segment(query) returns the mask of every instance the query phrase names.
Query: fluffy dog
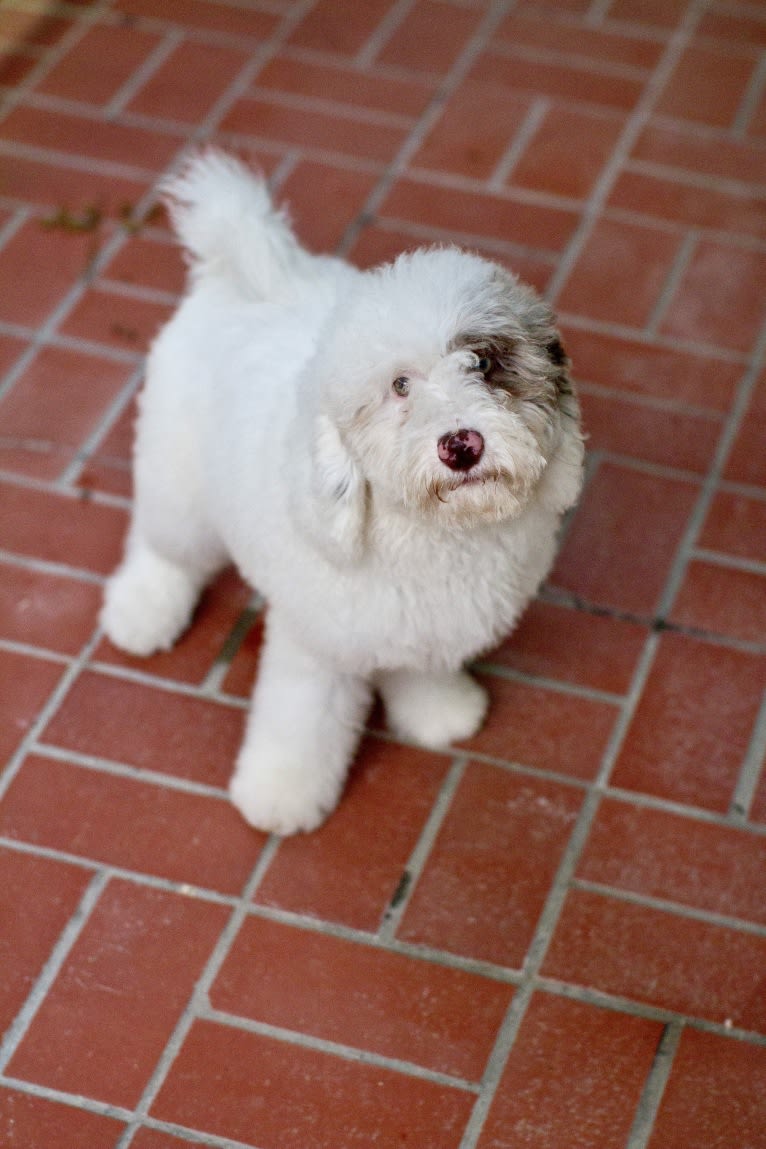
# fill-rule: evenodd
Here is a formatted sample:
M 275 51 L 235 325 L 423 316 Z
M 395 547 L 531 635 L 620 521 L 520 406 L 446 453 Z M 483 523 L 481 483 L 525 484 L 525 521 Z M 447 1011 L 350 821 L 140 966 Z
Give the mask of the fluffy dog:
M 390 726 L 400 737 L 434 749 L 468 738 L 482 725 L 487 693 L 463 669 L 464 663 L 494 645 L 513 625 L 551 566 L 560 516 L 575 502 L 581 486 L 583 446 L 568 364 L 548 306 L 500 266 L 451 246 L 418 250 L 365 273 L 336 258 L 313 256 L 299 246 L 283 214 L 273 208 L 263 181 L 234 159 L 212 150 L 195 155 L 163 189 L 191 267 L 188 293 L 151 348 L 137 426 L 134 511 L 122 564 L 108 584 L 101 618 L 106 633 L 117 646 L 140 656 L 169 647 L 187 626 L 204 584 L 230 560 L 268 602 L 265 641 L 245 735 L 229 789 L 234 803 L 252 826 L 281 834 L 314 829 L 336 805 L 375 690 L 382 696 Z

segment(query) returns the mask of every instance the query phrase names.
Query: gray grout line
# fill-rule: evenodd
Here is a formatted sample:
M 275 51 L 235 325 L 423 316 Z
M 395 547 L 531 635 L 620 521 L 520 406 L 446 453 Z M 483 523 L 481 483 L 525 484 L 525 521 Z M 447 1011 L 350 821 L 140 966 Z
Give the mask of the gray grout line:
M 439 832 L 448 813 L 456 791 L 464 775 L 467 762 L 466 757 L 461 755 L 454 760 L 449 768 L 416 844 L 404 868 L 400 884 L 384 914 L 378 934 L 381 943 L 392 942 Z
M 766 84 L 766 56 L 762 55 L 754 69 L 738 110 L 731 127 L 732 134 L 741 140 L 745 140 L 750 124 L 762 98 Z
M 75 486 L 83 470 L 104 439 L 115 425 L 136 393 L 143 375 L 143 366 L 139 366 L 132 374 L 113 402 L 109 406 L 96 427 L 88 437 L 80 444 L 75 457 L 62 473 L 54 485 L 54 488 Z
M 33 741 L 29 747 L 27 753 L 78 768 L 101 774 L 192 796 L 198 796 L 220 801 L 228 801 L 226 785 L 217 786 L 192 779 L 108 759 L 102 756 L 89 754 L 66 747 L 43 742 Z
M 26 734 L 8 761 L 0 776 L 0 800 L 4 795 L 20 768 L 22 762 L 31 747 L 36 744 L 39 735 L 55 715 L 94 648 L 98 638 L 98 629 L 80 651 L 79 656 L 72 660 L 64 669 L 61 677 L 32 722 Z
M 123 112 L 128 104 L 144 85 L 147 81 L 151 79 L 184 39 L 183 33 L 175 28 L 169 31 L 112 97 L 102 110 L 106 120 L 112 120 Z
M 729 809 L 729 816 L 737 822 L 743 821 L 749 818 L 753 802 L 764 767 L 766 759 L 766 690 L 753 728 L 749 744 L 744 757 Z
M 659 328 L 688 268 L 698 244 L 700 236 L 698 231 L 690 230 L 681 243 L 675 258 L 670 269 L 663 287 L 659 294 L 651 313 L 645 325 L 645 331 L 649 337 L 656 337 L 659 332 Z
M 377 57 L 406 18 L 414 6 L 415 0 L 393 0 L 379 24 L 354 58 L 354 62 L 357 68 L 364 69 L 374 65 Z
M 660 1040 L 655 1057 L 638 1104 L 634 1120 L 625 1149 L 645 1149 L 648 1144 L 666 1085 L 671 1072 L 683 1029 L 682 1023 L 672 1021 L 666 1027 Z
M 722 568 L 732 570 L 766 576 L 766 561 L 756 560 L 718 551 L 710 550 L 705 548 L 695 547 L 692 552 L 691 558 Z
M 88 921 L 93 909 L 108 881 L 104 872 L 95 874 L 83 895 L 78 906 L 62 932 L 25 1002 L 9 1028 L 0 1047 L 0 1074 L 4 1071 L 26 1034 L 29 1027 Z
M 208 960 L 187 1006 L 173 1031 L 135 1110 L 135 1120 L 128 1128 L 114 1149 L 127 1149 L 143 1118 L 147 1115 L 173 1064 L 178 1053 L 195 1021 L 207 1011 L 209 991 L 246 917 L 254 895 L 279 846 L 279 840 L 272 836 L 267 842 Z
M 766 938 L 766 924 L 698 908 L 669 899 L 635 893 L 631 890 L 583 879 L 573 878 L 569 888 L 592 893 L 617 901 L 665 913 L 669 912 L 679 917 L 757 937 Z
M 549 287 L 548 296 L 551 302 L 555 302 L 592 233 L 595 222 L 605 206 L 612 188 L 649 116 L 658 97 L 690 40 L 707 0 L 691 0 L 683 19 L 671 35 L 660 59 L 627 121 L 616 146 L 592 192 L 585 208 L 581 222 L 560 262 Z
M 687 566 L 714 497 L 719 479 L 724 469 L 738 431 L 766 358 L 766 324 L 765 322 L 752 355 L 749 367 L 738 386 L 734 401 L 724 424 L 715 453 L 695 506 L 688 521 L 663 595 L 658 607 L 659 617 L 666 617 L 671 610 L 686 572 Z
M 445 1073 L 429 1069 L 419 1064 L 373 1052 L 369 1050 L 326 1039 L 300 1031 L 285 1028 L 239 1015 L 230 1014 L 224 1011 L 209 1008 L 200 1013 L 199 1018 L 255 1035 L 268 1037 L 301 1048 L 329 1054 L 359 1064 L 366 1064 L 469 1093 L 478 1093 L 480 1087 L 477 1083 Z
M 11 566 L 37 573 L 61 577 L 71 578 L 76 581 L 90 583 L 101 586 L 105 581 L 105 577 L 88 570 L 77 568 L 64 564 L 37 559 L 33 557 L 0 550 L 0 564 Z
M 493 192 L 506 190 L 506 183 L 520 159 L 537 132 L 551 107 L 551 100 L 545 96 L 534 99 L 520 127 L 512 139 L 504 154 L 498 162 L 486 185 L 487 189 Z
M 676 351 L 725 363 L 730 363 L 745 368 L 748 362 L 748 354 L 740 351 L 694 340 L 687 340 L 661 335 L 654 337 L 647 336 L 643 329 L 597 319 L 565 310 L 558 310 L 557 314 L 560 323 L 566 326 L 598 335 L 603 335 L 663 350 Z

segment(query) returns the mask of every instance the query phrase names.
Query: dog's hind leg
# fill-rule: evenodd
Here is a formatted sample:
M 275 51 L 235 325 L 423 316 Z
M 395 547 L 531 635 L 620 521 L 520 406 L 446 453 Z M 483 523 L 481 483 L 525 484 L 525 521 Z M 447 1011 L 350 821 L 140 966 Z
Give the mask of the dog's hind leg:
M 266 637 L 244 740 L 230 785 L 231 800 L 250 824 L 261 830 L 283 835 L 315 829 L 336 806 L 367 715 L 372 691 L 364 680 L 329 668 L 299 644 L 272 611 L 267 618 Z
M 482 724 L 488 705 L 488 694 L 466 671 L 448 672 L 418 672 L 407 670 L 380 672 L 375 681 L 386 708 L 388 723 L 394 733 L 407 740 L 432 749 L 442 749 L 454 742 L 465 740 L 475 734 Z

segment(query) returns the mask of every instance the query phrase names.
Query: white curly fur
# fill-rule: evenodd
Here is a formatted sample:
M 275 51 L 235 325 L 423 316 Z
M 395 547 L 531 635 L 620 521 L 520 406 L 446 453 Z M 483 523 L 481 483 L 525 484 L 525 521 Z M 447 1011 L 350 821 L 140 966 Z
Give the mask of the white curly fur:
M 137 429 L 134 510 L 123 563 L 108 583 L 101 624 L 117 646 L 141 655 L 170 646 L 189 623 L 200 590 L 230 560 L 269 601 L 265 642 L 247 727 L 231 785 L 232 798 L 248 822 L 281 834 L 315 828 L 336 805 L 375 689 L 380 691 L 397 734 L 436 748 L 473 735 L 485 716 L 486 695 L 462 667 L 510 629 L 552 564 L 560 514 L 574 503 L 580 489 L 583 451 L 577 408 L 549 310 L 502 268 L 453 247 L 417 251 L 365 274 L 337 259 L 310 255 L 299 246 L 284 215 L 274 209 L 263 182 L 236 161 L 214 151 L 193 157 L 164 187 L 192 268 L 188 293 L 150 352 Z M 483 439 L 483 452 L 475 464 L 456 471 L 439 456 L 438 440 L 466 427 Z M 481 342 L 497 357 L 487 369 Z

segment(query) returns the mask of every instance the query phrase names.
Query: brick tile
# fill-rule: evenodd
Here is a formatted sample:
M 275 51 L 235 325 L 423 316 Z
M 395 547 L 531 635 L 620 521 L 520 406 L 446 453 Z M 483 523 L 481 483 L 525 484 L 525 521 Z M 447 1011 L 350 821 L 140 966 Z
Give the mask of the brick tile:
M 729 188 L 725 191 L 689 184 L 661 176 L 628 170 L 621 173 L 609 197 L 608 206 L 683 224 L 747 234 L 762 240 L 766 235 L 766 197 L 753 190 Z
M 708 176 L 757 184 L 766 182 L 766 150 L 753 147 L 751 143 L 722 137 L 718 134 L 713 138 L 709 138 L 688 125 L 650 121 L 635 143 L 631 158 Z
M 145 352 L 149 344 L 173 312 L 172 305 L 122 295 L 93 287 L 88 289 L 67 316 L 60 328 L 63 334 L 84 339 L 104 345 L 141 354 Z
M 729 51 L 721 51 L 695 42 L 687 47 L 663 91 L 655 107 L 656 114 L 689 120 L 724 128 L 731 126 L 749 84 L 755 64 L 753 56 L 744 53 L 739 55 Z
M 90 879 L 90 874 L 74 866 L 0 848 L 0 913 L 4 927 L 0 936 L 0 1029 L 5 1030 L 11 1023 L 31 991 L 62 931 L 77 908 Z M 3 1126 L 3 1105 L 0 1101 L 0 1131 Z
M 371 1144 L 388 1149 L 411 1143 L 421 1149 L 457 1149 L 474 1102 L 473 1095 L 399 1073 L 208 1022 L 195 1023 L 151 1109 L 152 1116 L 234 1140 L 289 1149 L 303 1149 L 308 1143 L 317 1149 L 360 1149 Z
M 719 491 L 714 497 L 698 540 L 700 547 L 758 561 L 766 561 L 766 503 L 740 495 Z
M 763 972 L 766 961 L 766 938 L 583 891 L 572 891 L 569 895 L 541 972 L 549 976 L 689 1015 L 724 1023 L 728 1018 L 734 1025 L 761 1032 L 766 1025 L 766 1001 L 763 994 Z
M 595 776 L 617 714 L 616 708 L 608 703 L 590 701 L 548 689 L 508 680 L 500 677 L 483 676 L 482 681 L 489 690 L 491 699 L 489 714 L 483 727 L 476 736 L 464 744 L 470 749 L 499 758 L 588 780 Z
M 280 198 L 288 204 L 299 238 L 314 251 L 332 251 L 337 245 L 348 226 L 363 208 L 376 180 L 368 173 L 333 167 L 329 165 L 303 160 L 292 171 L 280 191 Z M 323 204 L 321 212 L 316 210 L 317 203 Z
M 552 580 L 558 586 L 591 602 L 650 616 L 656 608 L 685 526 L 698 494 L 695 484 L 660 477 L 602 462 L 587 489 L 555 565 Z M 651 548 L 646 545 L 647 537 L 652 539 Z
M 695 641 L 684 636 L 670 634 L 663 636 L 645 688 L 612 775 L 612 784 L 723 812 L 727 810 L 760 705 L 766 664 L 762 658 Z
M 251 590 L 243 583 L 232 569 L 227 569 L 203 594 L 195 613 L 190 627 L 171 650 L 153 655 L 151 661 L 129 655 L 117 649 L 106 638 L 100 643 L 93 656 L 95 661 L 136 669 L 179 681 L 200 684 L 211 669 L 231 632 L 252 596 Z
M 727 479 L 766 487 L 766 454 L 763 450 L 763 444 L 766 439 L 766 374 L 758 382 L 752 394 L 726 465 L 724 474 Z
M 379 59 L 386 64 L 411 69 L 415 72 L 445 74 L 452 66 L 476 29 L 479 21 L 479 13 L 447 4 L 438 0 L 416 0 L 414 5 L 387 41 L 379 55 Z
M 100 898 L 9 1065 L 9 1074 L 58 1089 L 129 1107 L 135 1106 L 190 996 L 229 914 L 228 908 L 114 879 Z
M 9 113 L 0 126 L 0 138 L 77 155 L 85 155 L 101 161 L 133 165 L 157 171 L 167 165 L 178 150 L 179 142 L 177 138 L 144 129 L 67 113 L 31 107 L 19 106 Z
M 733 43 L 748 46 L 751 50 L 757 47 L 766 47 L 766 27 L 754 11 L 752 15 L 736 12 L 709 11 L 702 14 L 697 29 L 698 35 L 721 40 L 727 40 Z
M 129 102 L 127 109 L 133 112 L 188 123 L 196 123 L 207 114 L 244 67 L 248 59 L 247 54 L 241 50 L 222 45 L 187 40 L 180 43 Z M 206 10 L 210 11 L 214 5 L 206 5 Z M 128 0 L 133 5 L 137 0 Z
M 126 524 L 125 512 L 117 508 L 97 504 L 86 499 L 76 499 L 43 491 L 0 484 L 0 502 L 2 506 L 3 545 L 6 550 L 47 561 L 64 564 L 105 574 L 114 568 L 120 555 Z
M 111 100 L 161 41 L 160 36 L 152 32 L 122 24 L 118 26 L 92 25 L 81 38 L 50 70 L 36 87 L 36 91 L 66 99 L 101 105 Z
M 4 686 L 0 696 L 0 761 L 4 762 L 15 750 L 27 733 L 61 677 L 64 668 L 50 662 L 7 651 L 0 650 L 0 670 Z
M 610 18 L 615 20 L 635 22 L 661 28 L 673 28 L 678 24 L 687 8 L 685 0 L 612 0 L 609 12 Z
M 579 791 L 527 778 L 518 778 L 496 767 L 474 763 L 469 766 L 452 803 L 399 928 L 399 937 L 515 968 L 521 967 L 582 800 Z
M 8 1088 L 1 1088 L 0 1093 L 0 1142 L 12 1149 L 40 1149 L 44 1146 L 62 1145 L 86 1146 L 90 1149 L 112 1149 L 119 1140 L 125 1126 L 113 1119 L 70 1106 Z
M 601 804 L 577 873 L 578 877 L 652 897 L 667 899 L 712 912 L 766 923 L 766 903 L 761 878 L 766 869 L 766 840 L 740 829 L 727 828 L 666 812 L 606 798 Z
M 411 1062 L 470 1080 L 480 1080 L 512 994 L 511 987 L 456 970 L 309 931 L 297 929 L 262 919 L 247 919 L 212 989 L 212 1007 L 273 1025 Z
M 365 930 L 377 931 L 382 915 L 395 892 L 446 773 L 449 759 L 435 754 L 367 739 L 361 750 L 338 809 L 318 831 L 283 841 L 258 890 L 255 900 L 260 904 L 286 909 Z
M 363 6 L 355 0 L 319 0 L 304 17 L 290 37 L 290 45 L 353 56 L 363 48 L 389 10 L 391 0 L 367 0 Z
M 196 1138 L 192 1141 L 175 1135 L 166 1134 L 155 1129 L 142 1128 L 135 1136 L 131 1142 L 131 1149 L 199 1149 L 200 1142 Z
M 93 632 L 101 599 L 101 589 L 90 583 L 14 566 L 2 566 L 0 580 L 0 634 L 3 638 L 54 650 L 71 656 L 77 654 Z
M 0 320 L 33 328 L 41 324 L 66 293 L 87 271 L 91 259 L 98 247 L 98 237 L 94 234 L 76 234 L 59 229 L 44 228 L 38 220 L 29 220 L 0 251 Z
M 633 394 L 672 399 L 679 402 L 723 412 L 728 410 L 743 370 L 740 364 L 720 361 L 702 352 L 688 352 L 631 339 L 568 326 L 564 323 L 565 344 L 575 366 L 575 374 L 581 380 L 627 391 Z
M 639 225 L 601 219 L 595 226 L 558 299 L 559 309 L 601 320 L 642 328 L 647 322 L 658 300 L 680 246 L 680 237 Z M 631 267 L 631 274 L 626 276 L 625 267 Z
M 74 167 L 59 166 L 53 162 L 14 157 L 13 164 L 3 164 L 3 196 L 8 199 L 41 204 L 55 212 L 62 209 L 78 212 L 97 205 L 105 215 L 117 214 L 123 205 L 136 203 L 147 191 L 149 181 L 139 178 L 134 179 L 118 178 L 93 171 L 78 170 Z M 70 233 L 62 233 L 64 239 L 71 241 L 77 238 Z
M 481 55 L 473 67 L 471 74 L 520 92 L 530 92 L 568 103 L 572 102 L 596 105 L 628 112 L 642 95 L 644 79 L 598 71 L 589 67 L 556 61 L 537 59 L 533 60 L 511 53 L 501 55 L 490 50 Z
M 387 73 L 368 69 L 362 72 L 340 61 L 332 64 L 296 59 L 288 54 L 280 54 L 270 60 L 257 76 L 257 90 L 275 90 L 317 99 L 334 101 L 348 106 L 404 116 L 415 117 L 423 111 L 433 95 L 435 88 L 434 82 L 418 77 L 392 77 Z
M 590 193 L 616 143 L 624 123 L 622 117 L 608 116 L 587 110 L 555 105 L 547 111 L 512 172 L 508 182 L 512 186 L 577 198 L 586 198 Z
M 44 478 L 55 478 L 74 455 L 80 445 L 96 427 L 128 379 L 131 370 L 124 365 L 58 348 L 43 347 L 0 404 L 0 437 L 4 440 L 0 455 L 3 466 Z
M 531 1001 L 502 1077 L 479 1143 L 479 1149 L 548 1149 L 555 1145 L 566 1145 L 568 1149 L 622 1149 L 627 1142 L 634 1114 L 662 1032 L 660 1024 L 565 999 L 536 993 Z
M 275 142 L 282 145 L 317 148 L 379 163 L 390 161 L 406 139 L 406 128 L 370 122 L 364 119 L 338 115 L 320 108 L 295 107 L 248 96 L 237 101 L 222 120 L 218 129 L 224 136 L 230 132 L 240 136 L 246 135 Z
M 488 656 L 487 660 L 493 664 L 507 665 L 521 672 L 622 694 L 627 691 L 647 635 L 646 629 L 634 623 L 585 613 L 536 600 L 528 607 L 516 629 L 506 642 Z
M 0 46 L 0 88 L 12 89 L 24 82 L 37 62 L 27 51 L 6 50 Z
M 102 270 L 100 278 L 122 284 L 153 289 L 178 295 L 182 293 L 186 279 L 186 269 L 180 249 L 177 244 L 137 235 L 133 237 L 121 247 Z
M 558 16 L 562 14 L 584 15 L 590 7 L 590 0 L 519 0 L 515 9 L 526 14 L 549 16 Z
M 275 29 L 277 18 L 274 13 L 248 5 L 242 8 L 200 0 L 164 0 L 160 10 L 154 0 L 118 0 L 113 7 L 130 17 L 145 17 L 153 20 L 160 19 L 164 22 L 170 22 L 204 31 L 225 33 L 235 36 L 261 38 L 269 37 Z
M 0 379 L 4 376 L 7 371 L 16 361 L 29 345 L 20 338 L 9 335 L 0 335 Z M 3 215 L 0 219 L 0 223 L 5 223 L 5 218 Z
M 90 457 L 85 461 L 78 479 L 78 486 L 84 491 L 101 491 L 130 498 L 132 494 L 132 451 L 136 413 L 134 400 L 128 405 Z
M 489 178 L 528 114 L 532 101 L 529 96 L 509 92 L 503 87 L 472 80 L 462 84 L 445 106 L 440 117 L 412 159 L 411 166 L 453 172 L 475 179 Z
M 70 20 L 50 15 L 39 10 L 15 10 L 5 7 L 0 14 L 0 40 L 10 43 L 24 42 L 28 46 L 42 47 L 51 46 L 58 42 L 63 35 L 71 26 Z
M 499 26 L 496 39 L 512 48 L 520 45 L 552 52 L 568 53 L 588 60 L 597 67 L 607 63 L 640 69 L 651 69 L 657 64 L 663 46 L 659 39 L 579 25 L 573 22 L 547 19 L 512 10 Z
M 766 310 L 766 254 L 717 243 L 702 241 L 698 246 L 662 323 L 662 330 L 671 335 L 691 340 L 697 340 L 747 352 L 759 334 Z
M 582 387 L 580 391 L 581 406 L 590 449 L 605 451 L 672 467 L 683 468 L 702 475 L 706 475 L 722 430 L 722 421 L 716 417 L 671 411 L 592 392 Z
M 239 893 L 254 866 L 265 839 L 250 829 L 226 801 L 198 796 L 37 757 L 28 758 L 0 804 L 0 832 L 7 837 L 55 849 L 112 865 L 229 894 Z
M 511 195 L 499 196 L 449 189 L 401 178 L 394 186 L 380 208 L 380 216 L 412 222 L 453 232 L 494 238 L 551 251 L 563 249 L 576 225 L 577 217 L 574 211 L 516 201 Z
M 685 578 L 671 612 L 671 619 L 680 624 L 759 643 L 766 643 L 766 576 L 752 572 L 726 568 L 702 561 L 693 561 L 688 566 Z
M 132 766 L 219 786 L 225 785 L 233 768 L 237 748 L 242 735 L 243 713 L 226 706 L 93 672 L 86 672 L 79 677 L 44 733 L 44 741 L 66 749 L 103 757 Z
M 766 1050 L 762 1047 L 730 1040 L 687 1027 L 683 1032 L 668 1083 L 664 1092 L 652 1135 L 648 1143 L 649 1149 L 683 1149 L 692 1144 L 705 1145 L 705 1149 L 730 1149 L 733 1134 L 738 1143 L 751 1149 L 764 1149 L 766 1138 L 763 1119 L 764 1089 L 763 1083 L 766 1078 Z

